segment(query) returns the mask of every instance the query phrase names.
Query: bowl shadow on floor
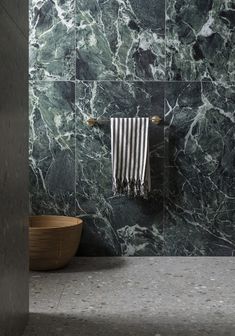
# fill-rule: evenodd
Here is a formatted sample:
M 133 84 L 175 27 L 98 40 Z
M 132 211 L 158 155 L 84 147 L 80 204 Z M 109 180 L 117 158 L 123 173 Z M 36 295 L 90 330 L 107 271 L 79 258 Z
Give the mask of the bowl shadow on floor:
M 206 322 L 202 322 L 199 315 L 192 323 L 189 319 L 177 316 L 168 317 L 167 314 L 160 316 L 154 316 L 147 318 L 140 316 L 128 315 L 124 317 L 119 315 L 95 316 L 82 315 L 82 316 L 75 315 L 36 313 L 31 313 L 29 323 L 23 336 L 110 336 L 209 336 L 234 336 L 234 323 L 225 321 L 219 322 L 218 316 L 209 315 Z M 90 315 L 95 314 L 91 312 Z
M 108 257 L 84 257 L 80 258 L 78 257 L 74 257 L 67 266 L 61 269 L 56 270 L 52 271 L 48 271 L 51 273 L 73 273 L 90 272 L 94 271 L 95 272 L 112 270 L 116 268 L 122 268 L 126 266 L 127 264 L 126 260 L 124 258 L 114 257 L 116 258 Z

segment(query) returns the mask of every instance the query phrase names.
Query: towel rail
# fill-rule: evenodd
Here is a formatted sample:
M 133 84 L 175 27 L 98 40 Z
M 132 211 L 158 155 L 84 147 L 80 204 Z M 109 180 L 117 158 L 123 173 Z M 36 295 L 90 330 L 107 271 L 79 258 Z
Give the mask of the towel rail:
M 109 119 L 101 119 L 92 117 L 88 119 L 87 119 L 86 123 L 91 127 L 97 125 L 101 125 L 106 123 L 109 122 Z M 154 124 L 155 124 L 159 125 L 162 120 L 162 118 L 157 115 L 149 117 L 150 121 Z

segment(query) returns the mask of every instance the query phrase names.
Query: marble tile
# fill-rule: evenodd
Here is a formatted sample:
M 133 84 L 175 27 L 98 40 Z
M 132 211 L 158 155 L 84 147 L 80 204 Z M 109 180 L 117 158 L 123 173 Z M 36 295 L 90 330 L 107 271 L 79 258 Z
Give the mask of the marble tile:
M 234 1 L 206 0 L 194 0 L 190 1 L 182 0 L 167 0 L 166 43 L 166 61 L 167 65 L 166 72 L 168 80 L 213 80 L 221 82 L 231 80 L 235 80 L 235 48 L 234 44 L 235 34 L 234 28 L 235 24 L 235 17 L 234 15 L 235 5 Z
M 165 169 L 169 173 L 166 185 L 166 215 L 164 229 L 165 249 L 164 253 L 174 255 L 234 255 L 235 249 L 235 228 L 234 224 L 235 214 L 235 141 L 234 137 L 235 131 L 235 84 L 201 83 L 172 83 L 167 84 L 166 93 L 166 122 L 169 126 L 166 133 L 169 137 L 168 150 L 168 158 Z
M 233 223 L 235 217 L 234 158 L 234 61 L 234 1 L 204 0 L 151 0 L 145 1 L 137 0 L 88 0 L 50 1 L 30 0 L 30 77 L 37 80 L 31 88 L 32 113 L 31 118 L 31 191 L 33 212 L 76 214 L 86 220 L 79 254 L 89 255 L 230 255 L 234 253 L 235 229 Z M 110 133 L 109 125 L 90 128 L 85 123 L 89 116 L 108 118 L 113 116 L 126 117 L 159 115 L 166 121 L 159 126 L 151 126 L 150 131 L 151 162 L 153 190 L 148 201 L 123 197 L 114 197 L 111 188 Z M 76 93 L 74 97 L 74 85 L 70 80 L 76 78 Z M 77 110 L 74 116 L 74 104 Z
M 76 72 L 77 79 L 88 80 L 154 80 L 162 80 L 165 75 L 165 0 L 149 0 L 144 3 L 144 10 L 141 0 L 110 0 L 106 1 L 102 0 L 78 0 L 76 3 L 76 23 L 77 67 Z
M 37 80 L 49 80 L 69 80 L 74 79 L 75 75 L 75 24 L 74 20 L 75 0 L 58 0 L 52 1 L 48 0 L 44 1 L 38 0 L 29 0 L 29 6 L 30 10 L 29 17 L 29 26 L 30 34 L 29 39 L 30 43 L 29 50 L 29 71 L 30 79 Z
M 151 126 L 150 133 L 151 144 L 150 142 L 153 190 L 149 200 L 135 199 L 130 199 L 123 196 L 119 197 L 113 197 L 111 182 L 110 133 L 109 124 L 98 127 L 90 128 L 85 124 L 86 119 L 91 115 L 102 118 L 109 118 L 113 116 L 120 116 L 133 117 L 137 115 L 147 116 L 157 113 L 163 117 L 164 99 L 164 83 L 122 82 L 111 82 L 107 81 L 91 82 L 76 82 L 76 196 L 77 214 L 84 219 L 85 223 L 80 253 L 87 255 L 118 255 L 122 254 L 135 255 L 157 255 L 161 253 L 162 241 L 162 201 L 163 161 L 162 157 L 163 128 L 159 126 Z
M 75 187 L 74 161 L 75 151 L 75 127 L 74 96 L 75 90 L 73 82 L 31 82 L 30 89 L 30 137 L 29 144 L 30 154 L 30 187 L 32 212 L 36 214 L 57 214 L 74 215 L 75 205 L 74 199 Z

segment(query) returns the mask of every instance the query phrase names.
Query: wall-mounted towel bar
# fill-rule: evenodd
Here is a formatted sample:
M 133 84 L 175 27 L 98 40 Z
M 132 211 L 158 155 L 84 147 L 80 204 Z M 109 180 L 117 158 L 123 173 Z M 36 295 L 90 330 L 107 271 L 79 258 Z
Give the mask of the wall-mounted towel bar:
M 87 119 L 86 123 L 87 121 L 88 126 L 92 126 L 105 124 L 111 121 L 108 119 L 99 119 L 91 117 L 92 118 Z M 161 120 L 162 121 L 161 117 L 160 117 L 156 115 L 154 116 L 149 117 L 150 121 L 154 124 L 160 124 Z

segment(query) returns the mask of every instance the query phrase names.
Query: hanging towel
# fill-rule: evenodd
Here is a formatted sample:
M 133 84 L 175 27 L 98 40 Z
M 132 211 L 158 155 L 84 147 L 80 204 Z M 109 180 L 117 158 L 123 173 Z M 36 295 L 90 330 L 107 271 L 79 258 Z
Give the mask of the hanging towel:
M 111 118 L 111 142 L 112 164 L 113 188 L 114 194 L 127 194 L 131 196 L 142 196 L 146 199 L 151 187 L 150 176 L 149 151 L 149 118 Z

